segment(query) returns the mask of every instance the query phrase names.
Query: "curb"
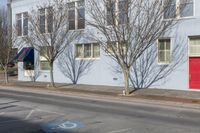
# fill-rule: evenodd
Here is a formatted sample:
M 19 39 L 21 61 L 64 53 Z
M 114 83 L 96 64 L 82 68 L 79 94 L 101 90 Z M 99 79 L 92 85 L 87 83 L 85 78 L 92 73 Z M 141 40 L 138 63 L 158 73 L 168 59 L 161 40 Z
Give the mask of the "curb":
M 83 93 L 68 91 L 63 91 L 49 90 L 51 89 L 46 90 L 39 88 L 35 89 L 28 87 L 19 88 L 19 86 L 15 87 L 11 86 L 1 86 L 0 84 L 0 90 L 18 91 L 23 92 L 36 93 L 41 94 L 63 96 L 71 97 L 76 98 L 80 98 L 84 99 L 100 101 L 107 102 L 111 102 L 116 103 L 140 105 L 149 106 L 153 106 L 151 105 L 157 106 L 165 108 L 170 106 L 175 108 L 178 107 L 185 109 L 187 109 L 200 110 L 200 104 L 193 103 L 189 103 L 166 100 L 162 100 L 146 99 L 141 97 L 133 96 L 135 97 L 128 96 L 130 97 L 119 96 L 121 95 L 116 96 L 100 95 L 99 94 Z

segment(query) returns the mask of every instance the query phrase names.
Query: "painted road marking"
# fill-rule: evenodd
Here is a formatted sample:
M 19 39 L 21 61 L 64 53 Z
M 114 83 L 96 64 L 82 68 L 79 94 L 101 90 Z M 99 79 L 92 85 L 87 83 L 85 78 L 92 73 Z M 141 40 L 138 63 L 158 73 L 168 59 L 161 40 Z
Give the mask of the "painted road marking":
M 128 129 L 124 129 L 113 131 L 107 133 L 121 133 L 127 131 L 132 130 L 132 128 L 126 128 Z
M 81 122 L 77 121 L 72 121 L 66 120 L 68 121 L 63 121 L 53 122 L 41 125 L 41 126 L 44 132 L 45 131 L 46 133 L 50 133 L 59 132 L 71 130 L 79 128 L 84 128 L 84 126 Z
M 25 120 L 28 120 L 33 113 L 35 111 L 33 110 L 32 109 L 26 117 Z
M 73 122 L 68 121 L 66 122 L 65 122 L 59 125 L 58 126 L 63 129 L 72 129 L 77 127 L 77 124 Z

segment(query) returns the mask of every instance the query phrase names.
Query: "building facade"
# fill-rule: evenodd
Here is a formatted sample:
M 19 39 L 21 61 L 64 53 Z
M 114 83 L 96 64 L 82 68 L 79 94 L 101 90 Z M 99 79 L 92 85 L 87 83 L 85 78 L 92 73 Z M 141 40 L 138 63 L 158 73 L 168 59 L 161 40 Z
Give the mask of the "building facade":
M 168 19 L 175 18 L 181 21 L 168 35 L 163 38 L 158 39 L 157 43 L 158 47 L 157 51 L 158 53 L 157 65 L 169 64 L 174 59 L 170 56 L 173 51 L 173 47 L 178 43 L 183 43 L 185 46 L 185 50 L 184 52 L 186 61 L 179 66 L 176 70 L 167 77 L 162 79 L 153 87 L 155 88 L 188 90 L 195 89 L 200 89 L 200 0 L 190 0 L 186 1 L 186 9 L 181 14 L 179 8 L 182 4 L 182 0 L 174 0 L 171 6 L 176 10 L 168 15 Z M 77 56 L 77 60 L 80 58 L 84 58 L 87 60 L 88 58 L 93 59 L 93 64 L 90 71 L 84 76 L 80 79 L 79 84 L 101 85 L 114 86 L 123 86 L 124 84 L 123 75 L 115 73 L 112 69 L 113 65 L 113 62 L 103 50 L 99 48 L 97 44 L 93 42 L 90 42 L 84 39 L 82 39 L 78 44 L 74 44 L 74 48 Z M 19 24 L 21 30 L 18 35 L 19 37 L 23 36 L 27 34 L 28 23 L 28 19 L 27 15 L 32 9 L 37 7 L 38 3 L 41 3 L 41 0 L 12 0 L 9 4 L 12 10 L 12 24 Z M 46 60 L 41 57 L 39 59 L 40 61 L 38 65 L 40 73 L 36 80 L 39 81 L 50 82 L 50 74 L 48 68 L 45 63 Z M 31 80 L 31 76 L 30 71 L 26 70 L 24 66 L 28 66 L 28 64 L 22 60 L 18 64 L 18 80 L 27 81 Z M 58 60 L 56 60 L 54 64 L 54 74 L 55 82 L 62 83 L 71 83 L 71 81 L 64 76 L 60 69 Z M 72 30 L 83 30 L 87 31 L 90 27 L 85 26 L 85 22 L 77 17 L 76 15 L 70 19 L 71 25 Z M 78 8 L 78 2 L 85 2 L 82 0 L 78 1 L 76 0 L 72 0 L 69 2 L 74 4 L 75 8 L 70 10 L 76 14 L 77 14 L 75 9 Z M 31 54 L 33 49 L 27 49 Z M 79 51 L 80 49 L 84 49 L 83 51 Z M 181 36 L 181 39 L 176 39 Z M 84 12 L 84 5 L 82 8 Z M 23 49 L 19 49 L 19 53 L 20 51 Z M 35 52 L 35 57 L 37 54 Z M 87 0 L 84 1 L 87 3 Z

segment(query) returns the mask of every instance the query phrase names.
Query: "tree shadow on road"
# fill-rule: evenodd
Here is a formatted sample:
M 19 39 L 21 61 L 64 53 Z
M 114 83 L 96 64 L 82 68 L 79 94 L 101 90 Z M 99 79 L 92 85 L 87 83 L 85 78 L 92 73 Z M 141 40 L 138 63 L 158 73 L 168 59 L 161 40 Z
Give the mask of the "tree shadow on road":
M 47 132 L 43 130 L 41 125 L 43 124 L 40 120 L 40 123 L 38 119 L 38 121 L 34 119 L 32 123 L 30 120 L 25 120 L 13 117 L 4 116 L 0 116 L 0 133 L 82 133 L 84 132 L 79 132 L 70 130 L 66 131 L 54 131 L 50 132 L 52 131 Z

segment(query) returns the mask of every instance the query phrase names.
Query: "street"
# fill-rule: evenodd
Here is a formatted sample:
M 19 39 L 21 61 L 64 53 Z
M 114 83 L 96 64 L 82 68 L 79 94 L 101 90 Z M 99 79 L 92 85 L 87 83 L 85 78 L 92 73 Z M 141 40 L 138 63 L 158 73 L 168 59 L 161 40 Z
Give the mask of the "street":
M 44 94 L 6 90 L 0 90 L 0 133 L 200 133 L 200 111 L 198 110 L 180 107 L 165 106 L 131 103 L 122 103 L 115 101 L 104 101 L 88 98 L 83 98 L 68 96 L 50 94 L 48 93 Z

